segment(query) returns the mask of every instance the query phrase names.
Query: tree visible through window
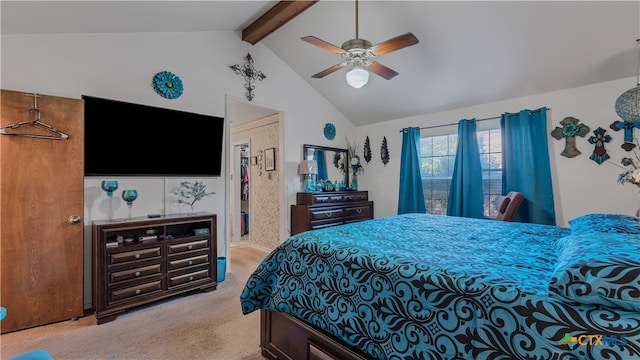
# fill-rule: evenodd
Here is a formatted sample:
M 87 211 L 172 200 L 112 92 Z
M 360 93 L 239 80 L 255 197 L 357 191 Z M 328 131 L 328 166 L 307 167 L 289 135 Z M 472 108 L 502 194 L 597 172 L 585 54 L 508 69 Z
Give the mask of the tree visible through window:
M 423 137 L 420 141 L 420 147 L 422 180 L 427 213 L 434 214 L 446 215 L 448 196 L 455 160 L 457 145 L 457 133 L 437 136 Z M 477 135 L 482 170 L 484 203 L 484 216 L 493 216 L 495 212 L 495 202 L 501 194 L 502 161 L 501 138 L 500 129 L 478 130 Z

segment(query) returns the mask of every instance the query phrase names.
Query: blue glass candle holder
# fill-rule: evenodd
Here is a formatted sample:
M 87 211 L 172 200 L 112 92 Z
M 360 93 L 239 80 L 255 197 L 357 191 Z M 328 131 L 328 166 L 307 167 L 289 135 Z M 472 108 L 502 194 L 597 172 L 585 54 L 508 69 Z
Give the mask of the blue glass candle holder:
M 101 189 L 106 192 L 108 197 L 109 197 L 109 220 L 111 220 L 113 215 L 112 204 L 112 202 L 113 192 L 118 189 L 119 183 L 118 185 L 118 181 L 114 180 L 106 180 L 101 182 Z
M 129 218 L 133 217 L 132 216 L 132 207 L 133 201 L 134 201 L 138 198 L 137 190 L 133 189 L 124 189 L 122 193 L 122 198 L 125 202 L 126 200 L 127 205 L 129 208 Z
M 111 197 L 112 196 L 114 191 L 118 189 L 118 181 L 114 180 L 106 180 L 101 182 L 101 189 L 108 193 L 106 194 Z

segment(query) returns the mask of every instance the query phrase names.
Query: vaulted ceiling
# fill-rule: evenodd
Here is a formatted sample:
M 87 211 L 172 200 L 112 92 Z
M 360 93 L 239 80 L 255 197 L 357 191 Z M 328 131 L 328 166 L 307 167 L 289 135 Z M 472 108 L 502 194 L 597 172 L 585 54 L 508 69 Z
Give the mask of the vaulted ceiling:
M 412 116 L 636 76 L 638 59 L 636 41 L 640 36 L 640 1 L 359 1 L 358 25 L 359 37 L 376 44 L 407 32 L 413 33 L 419 40 L 418 44 L 381 56 L 377 61 L 398 72 L 398 76 L 388 81 L 372 73 L 368 84 L 359 90 L 349 87 L 344 79 L 346 68 L 320 79 L 312 78 L 314 74 L 342 61 L 340 56 L 299 39 L 310 34 L 339 47 L 344 41 L 355 38 L 356 28 L 355 2 L 322 0 L 305 9 L 286 9 L 278 12 L 282 18 L 259 18 L 275 6 L 280 5 L 278 1 L 40 1 L 1 1 L 1 5 L 1 30 L 3 34 L 178 31 L 244 31 L 258 23 L 273 27 L 259 40 L 355 123 L 359 125 Z

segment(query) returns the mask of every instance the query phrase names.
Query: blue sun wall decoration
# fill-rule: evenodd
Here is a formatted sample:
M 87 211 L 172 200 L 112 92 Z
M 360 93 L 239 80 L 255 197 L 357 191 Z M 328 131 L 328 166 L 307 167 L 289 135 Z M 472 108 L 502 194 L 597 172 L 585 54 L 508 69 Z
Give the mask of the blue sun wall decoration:
M 181 96 L 183 92 L 183 85 L 181 79 L 176 75 L 168 71 L 162 71 L 154 75 L 152 82 L 153 87 L 157 94 L 165 98 L 170 99 L 175 99 Z
M 327 139 L 332 140 L 335 138 L 336 134 L 336 130 L 335 126 L 331 123 L 326 123 L 324 129 L 324 134 Z

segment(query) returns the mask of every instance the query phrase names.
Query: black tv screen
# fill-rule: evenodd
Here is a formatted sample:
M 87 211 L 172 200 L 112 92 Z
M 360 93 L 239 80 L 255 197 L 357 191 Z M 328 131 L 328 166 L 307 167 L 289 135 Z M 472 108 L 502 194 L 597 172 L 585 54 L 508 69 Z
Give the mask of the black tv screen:
M 84 148 L 85 152 L 84 171 L 85 176 L 221 176 L 221 171 L 224 118 L 100 98 L 83 95 L 85 131 Z

